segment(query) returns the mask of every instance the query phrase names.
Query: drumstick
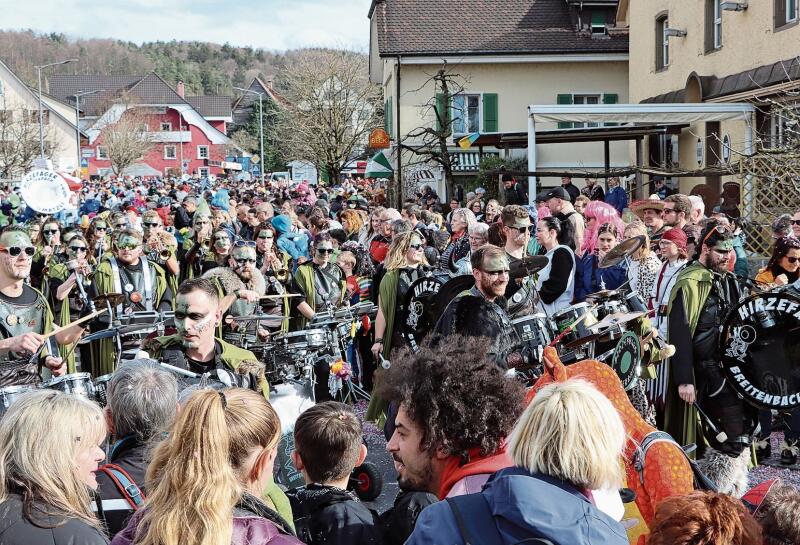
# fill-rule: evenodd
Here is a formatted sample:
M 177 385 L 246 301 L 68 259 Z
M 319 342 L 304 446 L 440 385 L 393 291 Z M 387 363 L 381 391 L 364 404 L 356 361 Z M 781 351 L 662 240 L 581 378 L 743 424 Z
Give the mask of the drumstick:
M 223 297 L 220 301 L 220 309 L 223 314 L 228 311 L 231 305 L 237 300 L 237 296 L 233 294 L 230 294 Z
M 259 299 L 273 299 L 287 297 L 301 297 L 304 295 L 300 294 L 284 294 L 282 295 L 264 295 L 259 297 Z
M 90 314 L 61 327 L 56 326 L 52 331 L 44 335 L 43 341 L 71 327 L 88 321 L 108 311 L 105 308 L 94 312 Z

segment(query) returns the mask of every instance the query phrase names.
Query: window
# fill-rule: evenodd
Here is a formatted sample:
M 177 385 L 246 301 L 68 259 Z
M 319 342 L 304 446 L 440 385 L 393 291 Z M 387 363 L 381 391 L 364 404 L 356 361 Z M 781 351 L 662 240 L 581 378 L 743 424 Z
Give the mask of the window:
M 208 159 L 209 157 L 209 150 L 208 146 L 197 146 L 197 158 L 200 159 Z
M 798 18 L 798 0 L 784 0 L 785 4 L 785 12 L 786 16 L 785 21 L 787 23 L 793 22 L 797 22 Z
M 163 131 L 171 131 L 172 127 L 171 122 L 161 122 L 160 125 L 160 130 Z
M 666 34 L 669 22 L 667 15 L 662 15 L 656 19 L 655 48 L 656 70 L 662 70 L 669 65 L 669 38 Z
M 164 159 L 171 160 L 177 159 L 176 158 L 176 146 L 172 145 L 165 145 L 164 148 Z
M 722 46 L 722 8 L 721 6 L 722 0 L 706 0 L 705 37 L 705 52 L 708 53 L 720 49 Z
M 795 145 L 798 139 L 797 134 L 797 124 L 795 118 L 800 112 L 796 109 L 792 110 L 773 106 L 770 116 L 770 147 L 778 147 L 791 146 Z
M 601 103 L 601 95 L 597 94 L 587 94 L 583 95 L 573 95 L 573 99 L 572 104 L 596 105 Z M 577 122 L 572 125 L 574 128 L 597 127 L 601 124 L 597 122 L 589 122 L 583 123 Z
M 99 160 L 109 160 L 108 152 L 107 147 L 103 146 L 97 146 L 96 151 L 96 158 Z
M 480 95 L 474 94 L 462 94 L 452 96 L 452 116 L 453 121 L 452 125 L 454 134 L 467 134 L 476 132 L 480 132 Z
M 208 178 L 210 169 L 206 167 L 201 167 L 198 169 L 198 173 L 201 178 Z
M 800 4 L 800 0 L 774 0 L 774 25 L 776 29 L 788 25 L 798 23 L 799 16 L 798 13 L 798 5 Z
M 605 11 L 596 10 L 591 13 L 591 33 L 596 35 L 601 33 L 601 35 L 606 33 L 606 15 Z

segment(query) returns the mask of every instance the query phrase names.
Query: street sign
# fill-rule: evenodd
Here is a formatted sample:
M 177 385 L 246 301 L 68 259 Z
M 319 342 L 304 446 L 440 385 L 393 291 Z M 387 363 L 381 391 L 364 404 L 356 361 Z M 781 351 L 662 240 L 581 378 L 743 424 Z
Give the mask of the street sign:
M 94 156 L 95 155 L 95 151 L 90 148 L 81 148 L 81 157 L 84 158 L 90 158 Z
M 83 168 L 88 167 L 88 160 L 85 158 L 83 158 L 82 157 L 80 166 Z

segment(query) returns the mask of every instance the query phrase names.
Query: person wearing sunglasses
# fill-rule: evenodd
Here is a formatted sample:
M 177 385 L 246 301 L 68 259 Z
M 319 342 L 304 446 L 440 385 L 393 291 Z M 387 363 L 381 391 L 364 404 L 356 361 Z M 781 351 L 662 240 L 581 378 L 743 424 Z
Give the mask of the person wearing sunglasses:
M 502 248 L 488 244 L 479 248 L 471 254 L 472 275 L 474 280 L 474 287 L 456 296 L 447 306 L 434 327 L 432 335 L 434 344 L 444 337 L 455 335 L 462 335 L 468 337 L 487 337 L 491 340 L 489 355 L 502 370 L 523 362 L 520 352 L 521 342 L 506 311 L 503 297 L 509 280 L 509 262 L 507 254 Z
M 228 266 L 228 261 L 231 256 L 231 252 L 233 247 L 233 234 L 228 228 L 222 227 L 214 231 L 211 238 L 211 251 L 201 265 L 204 273 L 209 270 L 216 267 L 224 267 Z
M 201 276 L 203 271 L 203 264 L 211 250 L 213 244 L 212 239 L 213 230 L 210 211 L 207 205 L 202 208 L 198 208 L 193 215 L 193 228 L 184 238 L 179 253 L 181 265 L 181 280 L 189 279 Z
M 39 351 L 45 341 L 43 335 L 53 330 L 53 316 L 45 296 L 25 282 L 29 275 L 35 249 L 24 227 L 18 224 L 5 227 L 0 235 L 0 329 L 0 386 L 25 385 L 36 384 L 41 381 L 39 367 L 46 379 L 52 374 L 58 376 L 66 373 L 66 365 L 58 355 L 58 345 L 77 341 L 82 331 L 79 325 L 63 330 L 48 341 L 39 358 L 31 360 L 31 356 Z
M 510 265 L 515 263 L 526 257 L 533 227 L 530 216 L 527 209 L 520 205 L 509 205 L 503 208 L 501 215 L 502 229 L 505 241 L 504 249 Z M 532 287 L 530 283 L 530 278 L 521 278 L 508 281 L 505 296 L 509 302 L 509 310 L 514 314 L 524 315 L 532 313 Z
M 98 296 L 113 293 L 121 293 L 125 298 L 113 311 L 118 314 L 129 315 L 137 312 L 166 311 L 172 310 L 173 292 L 169 286 L 163 267 L 146 259 L 143 253 L 142 233 L 133 229 L 128 228 L 114 233 L 113 246 L 113 255 L 98 265 L 93 276 L 93 282 L 89 292 L 92 299 Z M 104 339 L 95 343 L 97 351 L 96 356 L 92 358 L 90 368 L 95 377 L 114 372 L 115 354 L 113 339 Z M 109 316 L 101 316 L 98 321 L 103 322 L 108 320 Z M 133 347 L 123 343 L 123 350 Z
M 148 259 L 164 267 L 169 282 L 174 292 L 177 287 L 177 281 L 180 269 L 177 257 L 177 251 L 178 247 L 176 238 L 164 228 L 163 220 L 157 211 L 153 210 L 143 212 L 142 221 L 144 246 Z
M 93 255 L 96 262 L 99 262 L 111 255 L 110 251 L 111 247 L 109 225 L 105 218 L 97 216 L 93 219 L 86 232 L 86 238 Z
M 766 289 L 770 289 L 794 283 L 800 278 L 800 240 L 792 235 L 788 235 L 777 240 L 771 258 L 765 267 L 759 271 L 754 280 Z
M 57 220 L 53 218 L 47 218 L 42 222 L 41 237 L 41 244 L 37 246 L 37 251 L 33 259 L 30 281 L 31 285 L 38 287 L 43 293 L 47 293 L 49 289 L 47 285 L 47 281 L 49 274 L 49 267 L 64 260 L 64 255 L 61 240 L 61 227 Z
M 742 298 L 741 289 L 736 278 L 729 270 L 733 248 L 733 235 L 729 228 L 715 221 L 709 221 L 701 233 L 692 262 L 679 272 L 667 306 L 669 342 L 675 346 L 676 351 L 670 362 L 665 413 L 665 430 L 681 444 L 698 443 L 698 457 L 707 456 L 702 469 L 714 471 L 715 475 L 707 475 L 716 482 L 721 492 L 731 493 L 746 484 L 731 481 L 731 476 L 744 475 L 746 480 L 747 460 L 740 455 L 749 448 L 758 422 L 758 410 L 743 401 L 725 380 L 718 350 L 720 330 L 719 325 L 728 313 Z M 698 440 L 694 403 L 698 404 L 728 439 L 719 442 L 718 435 L 703 424 L 704 437 L 710 448 Z M 725 478 L 718 471 L 728 472 Z

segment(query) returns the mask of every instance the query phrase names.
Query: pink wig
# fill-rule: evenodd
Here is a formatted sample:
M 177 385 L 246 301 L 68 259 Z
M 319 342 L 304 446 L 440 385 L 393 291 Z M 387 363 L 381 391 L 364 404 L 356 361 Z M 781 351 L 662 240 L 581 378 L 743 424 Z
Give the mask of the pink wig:
M 622 236 L 625 225 L 614 207 L 604 202 L 600 201 L 592 200 L 586 206 L 583 213 L 586 219 L 587 226 L 584 236 L 583 252 L 593 253 L 596 247 L 597 241 L 598 231 L 601 225 L 609 223 L 616 227 L 618 239 Z M 596 220 L 590 228 L 588 225 L 590 217 Z

